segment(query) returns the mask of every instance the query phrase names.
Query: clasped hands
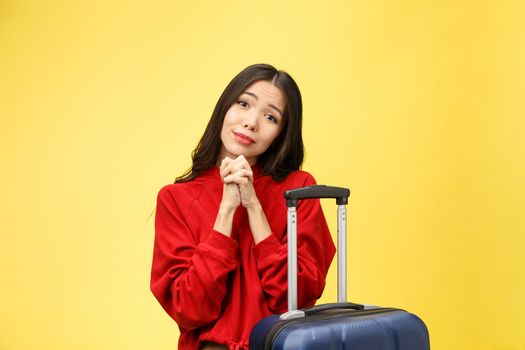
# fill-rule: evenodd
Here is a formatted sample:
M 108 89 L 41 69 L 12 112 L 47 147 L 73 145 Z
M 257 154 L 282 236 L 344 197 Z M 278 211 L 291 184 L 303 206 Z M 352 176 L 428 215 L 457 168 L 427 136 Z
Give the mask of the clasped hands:
M 236 158 L 225 157 L 222 161 L 220 167 L 220 175 L 224 185 L 221 206 L 231 209 L 235 209 L 240 205 L 248 209 L 252 208 L 260 204 L 253 186 L 253 173 L 250 165 L 244 156 L 241 155 Z

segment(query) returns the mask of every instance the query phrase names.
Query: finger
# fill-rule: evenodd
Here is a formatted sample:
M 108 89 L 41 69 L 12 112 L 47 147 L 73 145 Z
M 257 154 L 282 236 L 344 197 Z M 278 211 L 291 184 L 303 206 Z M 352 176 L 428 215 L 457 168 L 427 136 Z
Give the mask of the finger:
M 253 175 L 251 172 L 251 171 L 244 169 L 240 170 L 239 171 L 232 174 L 231 175 L 239 178 L 240 179 L 245 179 L 250 182 L 253 182 Z M 243 183 L 246 181 L 242 180 Z
M 227 159 L 225 158 L 223 159 L 222 159 L 219 169 L 221 176 L 221 178 L 223 178 L 223 174 L 224 170 L 228 163 Z
M 234 161 L 234 160 L 229 157 L 224 157 L 221 162 L 221 163 L 220 167 L 223 168 Z
M 250 169 L 241 169 L 231 174 L 235 175 L 239 175 L 239 176 L 248 178 L 252 183 L 253 181 L 253 172 L 250 167 Z
M 250 167 L 250 165 L 248 161 L 247 160 L 244 155 L 239 155 L 234 161 L 237 163 L 242 164 L 246 168 Z
M 235 165 L 232 168 L 232 172 L 234 172 L 238 170 L 243 169 L 251 170 L 251 167 L 244 155 L 241 155 L 236 158 L 233 161 Z
M 239 175 L 239 173 L 234 173 L 236 174 L 231 174 L 225 177 L 224 179 L 224 183 L 228 184 L 230 183 L 234 183 L 238 185 L 245 185 L 249 183 L 250 181 L 248 177 Z
M 245 163 L 239 161 L 239 157 L 235 159 L 230 159 L 230 161 L 229 162 L 225 162 L 225 164 L 223 168 L 221 168 L 221 173 L 222 177 L 223 177 L 231 173 L 234 173 L 238 171 L 247 167 Z
M 226 163 L 220 170 L 221 178 L 224 179 L 224 177 L 232 173 L 232 168 L 231 170 L 232 164 L 230 163 Z
M 221 163 L 220 170 L 221 179 L 224 179 L 224 177 L 232 172 L 231 167 L 233 164 L 234 160 L 228 157 L 225 157 L 222 161 Z
M 246 165 L 244 163 L 238 162 L 234 162 L 230 164 L 230 170 L 233 174 L 234 173 L 240 170 L 246 169 Z

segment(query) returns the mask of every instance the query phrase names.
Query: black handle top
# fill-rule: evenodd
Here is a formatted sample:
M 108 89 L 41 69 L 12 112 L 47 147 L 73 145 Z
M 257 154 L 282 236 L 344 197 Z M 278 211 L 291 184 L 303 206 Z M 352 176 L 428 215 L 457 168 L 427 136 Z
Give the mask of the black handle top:
M 284 196 L 286 198 L 287 206 L 290 207 L 297 207 L 299 199 L 324 198 L 336 198 L 337 205 L 344 205 L 348 204 L 348 198 L 350 194 L 350 190 L 346 188 L 337 187 L 322 185 L 314 185 L 285 191 Z
M 319 313 L 330 310 L 345 309 L 351 309 L 360 311 L 365 309 L 364 305 L 360 304 L 350 303 L 352 302 L 347 302 L 345 303 L 332 303 L 317 305 L 307 309 L 303 309 L 303 312 L 304 310 L 306 316 L 310 316 Z

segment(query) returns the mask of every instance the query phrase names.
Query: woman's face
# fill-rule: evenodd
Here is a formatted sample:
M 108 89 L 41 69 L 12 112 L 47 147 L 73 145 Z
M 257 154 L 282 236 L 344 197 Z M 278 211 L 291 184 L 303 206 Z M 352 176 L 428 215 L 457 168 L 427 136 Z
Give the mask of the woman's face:
M 270 82 L 266 81 L 256 81 L 245 89 L 243 93 L 238 97 L 226 113 L 223 124 L 221 134 L 222 146 L 218 164 L 225 157 L 235 158 L 240 155 L 244 155 L 251 165 L 255 164 L 258 156 L 265 152 L 279 134 L 282 129 L 285 107 L 286 109 L 286 102 L 285 97 L 281 90 Z

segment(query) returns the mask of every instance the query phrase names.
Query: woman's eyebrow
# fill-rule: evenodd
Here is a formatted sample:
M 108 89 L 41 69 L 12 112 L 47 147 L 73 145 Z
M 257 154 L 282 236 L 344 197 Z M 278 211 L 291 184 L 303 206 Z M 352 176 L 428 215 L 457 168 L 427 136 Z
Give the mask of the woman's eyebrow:
M 272 108 L 278 112 L 282 117 L 283 115 L 283 114 L 281 110 L 279 108 L 272 104 L 268 104 L 268 106 Z M 246 91 L 242 93 L 245 94 L 249 95 L 253 97 L 257 100 L 258 100 L 258 96 L 255 94 L 249 91 Z

